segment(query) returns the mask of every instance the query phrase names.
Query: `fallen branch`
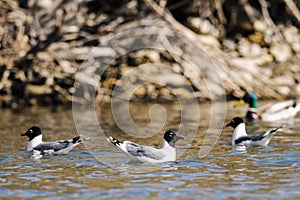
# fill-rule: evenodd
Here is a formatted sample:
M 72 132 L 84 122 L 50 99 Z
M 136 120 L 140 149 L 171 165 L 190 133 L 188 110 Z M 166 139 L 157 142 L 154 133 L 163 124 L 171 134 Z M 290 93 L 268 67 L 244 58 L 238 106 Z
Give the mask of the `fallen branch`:
M 300 12 L 293 0 L 284 0 L 284 1 L 286 5 L 292 13 L 294 16 L 298 21 L 299 23 L 300 21 Z

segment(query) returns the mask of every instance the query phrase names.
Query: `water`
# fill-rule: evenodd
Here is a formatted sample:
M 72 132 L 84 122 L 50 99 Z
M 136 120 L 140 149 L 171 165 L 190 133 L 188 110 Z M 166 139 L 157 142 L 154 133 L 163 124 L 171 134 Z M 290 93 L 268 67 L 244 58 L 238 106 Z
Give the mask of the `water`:
M 257 132 L 281 125 L 287 126 L 275 136 L 267 147 L 248 148 L 245 152 L 233 150 L 230 144 L 232 128 L 224 128 L 214 148 L 207 156 L 200 159 L 198 155 L 210 120 L 211 120 L 209 104 L 200 104 L 201 116 L 198 134 L 193 138 L 178 142 L 178 162 L 154 165 L 133 163 L 125 156 L 105 141 L 89 141 L 86 145 L 90 150 L 91 145 L 95 147 L 91 153 L 83 145 L 79 145 L 67 155 L 55 156 L 47 156 L 37 161 L 30 160 L 30 154 L 26 152 L 27 140 L 19 135 L 33 125 L 39 125 L 44 132 L 44 141 L 73 138 L 77 134 L 72 115 L 72 109 L 67 107 L 47 108 L 27 108 L 18 113 L 10 110 L 1 110 L 2 116 L 0 134 L 1 138 L 0 155 L 0 199 L 64 199 L 68 198 L 79 199 L 91 199 L 95 198 L 112 199 L 172 199 L 271 199 L 300 199 L 300 118 L 273 123 L 263 123 L 251 124 L 247 126 L 249 132 Z M 101 126 L 107 134 L 120 138 L 128 139 L 130 136 L 122 135 L 114 122 L 108 106 L 101 106 L 98 113 Z M 145 125 L 149 122 L 147 111 L 150 104 L 135 103 L 131 107 L 131 112 L 138 124 Z M 163 128 L 172 127 L 177 128 L 180 120 L 180 107 L 175 104 L 165 104 L 164 106 L 168 112 L 168 119 Z M 246 106 L 234 110 L 229 102 L 225 123 L 230 121 L 232 117 L 245 113 Z M 145 140 L 144 144 L 151 144 L 157 147 L 161 145 L 162 133 Z M 141 143 L 141 139 L 131 138 L 133 141 Z M 89 132 L 98 132 L 90 126 Z M 112 162 L 111 166 L 107 166 L 107 160 Z M 186 138 L 190 133 L 182 133 Z M 185 124 L 194 124 L 186 120 Z M 101 158 L 104 162 L 100 162 L 97 158 Z

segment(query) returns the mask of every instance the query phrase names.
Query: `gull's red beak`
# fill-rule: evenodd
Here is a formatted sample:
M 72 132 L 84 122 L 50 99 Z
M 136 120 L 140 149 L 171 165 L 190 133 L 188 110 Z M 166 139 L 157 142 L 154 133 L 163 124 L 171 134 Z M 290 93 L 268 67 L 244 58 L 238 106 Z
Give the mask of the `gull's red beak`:
M 184 140 L 184 137 L 182 136 L 178 136 L 178 141 L 180 139 Z
M 19 136 L 26 136 L 26 131 L 25 133 L 23 133 Z

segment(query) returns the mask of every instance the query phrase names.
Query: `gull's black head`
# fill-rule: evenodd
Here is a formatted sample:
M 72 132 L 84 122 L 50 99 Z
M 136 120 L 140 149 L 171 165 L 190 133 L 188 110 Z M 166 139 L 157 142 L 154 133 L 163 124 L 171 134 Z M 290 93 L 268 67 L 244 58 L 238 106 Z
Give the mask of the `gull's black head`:
M 243 119 L 240 117 L 236 117 L 232 119 L 226 126 L 226 127 L 231 126 L 231 127 L 236 128 L 239 124 L 244 123 Z
M 178 135 L 179 134 L 175 131 L 171 130 L 167 130 L 164 135 L 164 140 L 166 141 L 171 145 L 169 146 L 175 147 L 175 143 L 180 139 L 185 139 L 182 136 Z
M 25 136 L 29 137 L 29 141 L 30 141 L 36 137 L 37 136 L 42 134 L 41 130 L 40 128 L 36 126 L 33 126 L 27 130 L 28 131 L 22 134 L 21 135 L 21 136 Z

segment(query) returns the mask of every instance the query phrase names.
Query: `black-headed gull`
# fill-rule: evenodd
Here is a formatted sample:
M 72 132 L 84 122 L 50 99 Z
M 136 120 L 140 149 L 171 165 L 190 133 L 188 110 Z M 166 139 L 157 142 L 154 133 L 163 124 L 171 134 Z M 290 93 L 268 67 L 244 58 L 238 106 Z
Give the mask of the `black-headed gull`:
M 170 130 L 169 130 L 164 133 L 162 148 L 158 149 L 153 147 L 148 146 L 144 146 L 128 141 L 121 142 L 116 139 L 112 137 L 107 138 L 107 140 L 113 144 L 118 147 L 126 154 L 131 158 L 136 161 L 151 163 L 160 163 L 165 162 L 176 161 L 176 153 L 175 144 L 179 139 L 183 139 L 183 137 L 179 136 L 176 131 Z
M 233 146 L 237 145 L 252 146 L 265 146 L 269 143 L 271 139 L 279 128 L 274 128 L 262 133 L 254 135 L 248 135 L 246 132 L 245 124 L 242 118 L 238 117 L 234 117 L 226 126 L 226 127 L 230 126 L 234 128 L 232 140 L 232 144 Z
M 26 136 L 29 138 L 27 150 L 30 151 L 39 152 L 42 154 L 66 154 L 72 149 L 76 146 L 81 143 L 81 141 L 80 136 L 77 136 L 72 139 L 68 140 L 62 140 L 51 142 L 43 142 L 42 139 L 42 132 L 40 128 L 36 126 L 32 126 L 32 127 L 28 129 L 26 133 L 21 134 L 21 136 Z

